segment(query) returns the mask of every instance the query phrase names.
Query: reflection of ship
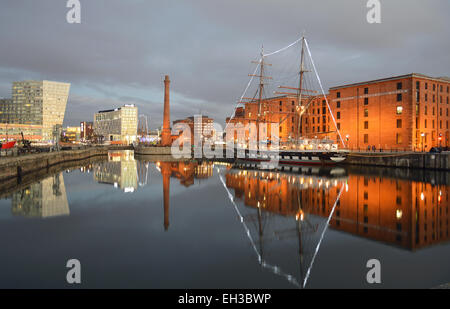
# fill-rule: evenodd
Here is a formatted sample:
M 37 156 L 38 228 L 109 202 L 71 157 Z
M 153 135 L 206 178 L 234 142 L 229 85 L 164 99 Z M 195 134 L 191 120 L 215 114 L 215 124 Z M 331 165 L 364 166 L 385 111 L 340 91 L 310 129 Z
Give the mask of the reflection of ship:
M 13 193 L 12 196 L 12 213 L 15 215 L 19 215 L 29 217 L 40 217 L 44 218 L 65 215 L 69 215 L 70 212 L 65 189 L 64 180 L 62 173 L 57 174 L 32 184 L 27 187 Z
M 387 178 L 382 175 L 361 175 L 349 174 L 345 179 L 345 187 L 330 221 L 331 228 L 392 245 L 414 250 L 435 244 L 449 241 L 449 196 L 450 186 L 443 184 L 433 184 L 422 182 L 391 178 Z M 274 172 L 247 170 L 232 170 L 226 176 L 226 186 L 234 189 L 236 197 L 244 199 L 246 205 L 257 209 L 259 203 L 264 211 L 287 216 L 294 216 L 298 208 L 302 205 L 304 213 L 324 218 L 328 218 L 333 209 L 333 203 L 339 192 L 339 187 L 333 178 L 325 178 Z M 301 187 L 294 185 L 302 182 L 305 186 Z M 300 202 L 295 198 L 300 195 Z M 338 184 L 341 179 L 337 178 Z
M 137 164 L 135 160 L 133 151 L 127 150 L 123 151 L 108 152 L 108 160 L 98 163 L 95 168 L 94 175 L 94 180 L 100 183 L 111 184 L 122 189 L 125 192 L 134 192 L 138 186 L 138 175 Z
M 334 196 L 331 192 L 337 189 L 341 192 L 344 186 L 345 177 L 337 178 L 316 177 L 309 175 L 295 175 L 286 173 L 257 171 L 237 170 L 232 169 L 226 173 L 226 188 L 234 188 L 235 196 L 243 200 L 245 207 L 240 207 L 231 199 L 240 217 L 248 236 L 257 255 L 260 265 L 287 279 L 291 283 L 298 287 L 304 287 L 325 231 L 329 221 L 319 216 L 313 215 L 309 204 L 304 202 L 304 195 L 307 190 L 322 191 L 322 195 L 316 197 L 326 204 L 330 204 L 335 208 L 340 195 Z

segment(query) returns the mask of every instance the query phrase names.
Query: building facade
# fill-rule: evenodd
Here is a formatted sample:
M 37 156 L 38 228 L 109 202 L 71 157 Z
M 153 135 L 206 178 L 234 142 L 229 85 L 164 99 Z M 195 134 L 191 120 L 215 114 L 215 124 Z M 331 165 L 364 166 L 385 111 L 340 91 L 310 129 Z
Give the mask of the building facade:
M 204 142 L 206 138 L 207 139 L 212 139 L 214 140 L 216 136 L 216 132 L 214 126 L 214 120 L 208 116 L 200 115 L 197 115 L 186 118 L 173 121 L 173 125 L 182 123 L 187 125 L 190 129 L 190 139 L 191 145 L 194 145 L 195 139 L 194 141 L 194 136 L 198 136 L 200 141 Z
M 347 147 L 355 149 L 366 149 L 370 147 L 378 149 L 390 149 L 428 151 L 431 147 L 444 146 L 449 146 L 449 95 L 450 80 L 446 78 L 434 78 L 414 73 L 406 75 L 335 87 L 331 88 L 329 92 L 329 101 L 339 129 L 346 143 Z
M 55 126 L 62 126 L 70 88 L 70 84 L 43 80 L 44 81 L 27 81 L 13 82 L 12 89 L 12 99 L 0 100 L 0 139 L 12 138 L 13 139 L 20 139 L 22 131 L 26 139 L 36 140 L 46 142 L 51 142 L 55 138 L 54 134 Z
M 94 134 L 98 136 L 103 136 L 105 141 L 114 142 L 125 143 L 127 144 L 135 142 L 137 139 L 138 113 L 137 107 L 133 105 L 125 105 L 121 107 L 111 110 L 100 111 L 94 115 Z
M 81 128 L 79 127 L 66 127 L 62 132 L 62 140 L 66 142 L 76 142 L 80 141 L 81 132 Z
M 85 122 L 80 122 L 80 139 L 84 141 L 91 140 L 93 136 L 94 130 L 94 126 L 93 122 L 89 122 L 83 121 Z

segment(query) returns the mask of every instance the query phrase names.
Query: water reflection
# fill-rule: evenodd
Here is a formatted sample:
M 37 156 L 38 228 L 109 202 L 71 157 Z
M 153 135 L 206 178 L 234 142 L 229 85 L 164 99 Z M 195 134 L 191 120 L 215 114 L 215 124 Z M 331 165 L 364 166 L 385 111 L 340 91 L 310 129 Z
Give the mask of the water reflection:
M 329 223 L 333 229 L 344 231 L 356 235 L 413 250 L 449 240 L 449 218 L 448 205 L 449 185 L 439 184 L 382 177 L 350 174 L 344 177 L 331 177 L 333 172 L 328 176 L 319 177 L 247 170 L 230 170 L 226 176 L 227 187 L 234 189 L 234 196 L 243 200 L 246 206 L 254 208 L 260 208 L 264 211 L 284 216 L 297 217 L 300 211 L 303 216 L 313 215 L 326 218 L 330 215 L 333 205 L 339 193 L 341 181 L 346 181 L 341 198 L 337 201 L 336 210 Z
M 328 280 L 324 264 L 329 255 L 338 256 L 344 248 L 353 248 L 329 263 L 338 263 L 342 269 L 350 269 L 367 248 L 376 247 L 375 256 L 385 257 L 394 252 L 394 261 L 389 267 L 394 270 L 410 258 L 409 266 L 431 265 L 439 257 L 446 256 L 449 247 L 435 246 L 429 257 L 424 257 L 426 249 L 417 254 L 413 251 L 448 241 L 449 199 L 448 174 L 422 174 L 414 170 L 414 177 L 404 174 L 407 170 L 381 170 L 369 171 L 358 168 L 332 168 L 304 167 L 295 172 L 266 171 L 233 167 L 224 163 L 200 161 L 171 161 L 164 158 L 134 157 L 133 152 L 111 152 L 107 157 L 97 161 L 79 162 L 77 167 L 63 167 L 68 173 L 57 172 L 53 175 L 36 178 L 0 195 L 8 197 L 6 212 L 10 217 L 9 204 L 13 215 L 44 218 L 70 214 L 65 185 L 66 184 L 73 218 L 64 218 L 64 224 L 73 224 L 72 229 L 83 231 L 92 227 L 89 223 L 89 217 L 101 215 L 105 234 L 89 240 L 94 248 L 113 235 L 115 243 L 110 246 L 115 253 L 117 239 L 123 248 L 134 250 L 142 257 L 140 267 L 145 268 L 149 260 L 168 268 L 179 267 L 175 272 L 162 275 L 175 281 L 176 272 L 197 271 L 198 265 L 233 253 L 232 263 L 241 264 L 242 274 L 252 278 L 254 266 L 259 266 L 256 276 L 267 286 L 300 288 Z M 30 220 L 4 220 L 5 224 L 20 231 L 29 232 L 26 227 L 60 230 L 60 221 L 56 219 L 43 223 Z M 185 264 L 164 264 L 172 249 L 184 246 L 193 239 L 198 239 L 196 249 L 183 248 Z M 130 239 L 139 238 L 144 245 L 129 247 Z M 117 226 L 123 223 L 129 230 L 125 236 Z M 124 265 L 121 275 L 126 276 L 129 269 Z M 96 249 L 89 249 L 93 256 L 100 255 Z M 443 255 L 433 254 L 446 247 Z M 17 233 L 11 233 L 11 244 L 16 237 Z M 227 275 L 217 270 L 218 277 Z M 431 277 L 441 278 L 436 271 Z M 250 249 L 254 257 L 248 259 Z M 163 248 L 155 253 L 154 247 Z M 89 230 L 90 235 L 99 230 Z M 222 286 L 219 278 L 216 285 Z
M 138 188 L 138 177 L 136 160 L 134 158 L 134 152 L 130 150 L 124 151 L 109 152 L 107 161 L 96 164 L 94 171 L 94 180 L 100 183 L 110 184 L 121 189 L 126 193 L 133 192 Z
M 180 180 L 180 183 L 186 187 L 193 185 L 195 179 L 204 179 L 213 176 L 213 164 L 210 162 L 206 162 L 198 163 L 197 161 L 175 162 L 161 162 L 157 161 L 156 165 L 162 176 L 163 180 L 163 193 L 164 215 L 164 228 L 166 232 L 169 227 L 169 219 L 170 197 L 170 178 L 174 177 Z
M 346 175 L 345 170 L 338 168 L 318 168 L 312 167 L 300 169 L 300 174 L 292 174 L 279 172 L 231 169 L 225 175 L 226 180 L 223 184 L 234 191 L 234 197 L 242 200 L 245 207 L 241 208 L 230 198 L 235 208 L 246 233 L 255 251 L 260 265 L 276 274 L 281 276 L 299 288 L 305 287 L 317 253 L 329 222 L 345 187 Z M 315 215 L 311 208 L 310 195 L 312 191 L 319 192 L 317 199 L 320 205 L 330 205 L 331 211 L 325 219 Z M 285 256 L 286 248 L 290 249 L 289 257 Z M 284 252 L 282 259 L 277 251 Z
M 11 211 L 13 215 L 29 217 L 36 217 L 45 218 L 66 215 L 70 214 L 62 172 L 32 184 L 13 193 L 11 198 L 12 204 Z
M 307 168 L 295 174 L 279 172 L 236 169 L 232 168 L 226 172 L 224 184 L 246 233 L 255 252 L 260 265 L 283 277 L 291 283 L 300 288 L 305 287 L 323 238 L 328 227 L 365 238 L 412 250 L 448 241 L 449 217 L 448 208 L 449 204 L 448 199 L 449 187 L 443 184 L 439 185 L 422 182 L 374 176 L 347 174 L 335 169 Z M 287 258 L 286 249 L 292 250 Z M 281 258 L 277 251 L 285 253 Z

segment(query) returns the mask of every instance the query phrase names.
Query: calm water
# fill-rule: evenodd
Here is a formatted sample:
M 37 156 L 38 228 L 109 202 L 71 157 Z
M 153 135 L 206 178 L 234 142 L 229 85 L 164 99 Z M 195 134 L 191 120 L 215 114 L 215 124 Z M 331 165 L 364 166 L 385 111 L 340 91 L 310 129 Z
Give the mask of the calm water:
M 20 184 L 12 190 L 0 193 L 0 288 L 30 288 L 73 287 L 66 283 L 66 261 L 75 258 L 81 261 L 82 287 L 145 288 L 302 288 L 321 288 L 374 287 L 366 282 L 367 260 L 374 258 L 380 260 L 382 283 L 376 287 L 427 288 L 450 282 L 449 203 L 448 173 L 423 174 L 418 171 L 370 169 L 305 169 L 294 172 L 276 172 L 236 169 L 221 163 L 169 162 L 153 162 L 147 158 L 135 159 L 133 152 L 110 152 L 109 159 L 41 177 L 34 182 Z

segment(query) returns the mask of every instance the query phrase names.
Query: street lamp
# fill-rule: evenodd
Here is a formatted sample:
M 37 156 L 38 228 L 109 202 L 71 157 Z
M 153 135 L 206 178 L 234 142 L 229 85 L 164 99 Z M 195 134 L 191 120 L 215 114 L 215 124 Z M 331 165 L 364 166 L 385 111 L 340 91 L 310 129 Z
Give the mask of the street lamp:
M 422 152 L 424 152 L 424 141 L 425 133 L 421 133 L 422 141 Z
M 349 142 L 348 144 L 350 136 L 348 133 L 345 137 L 346 137 L 347 147 L 349 147 Z

